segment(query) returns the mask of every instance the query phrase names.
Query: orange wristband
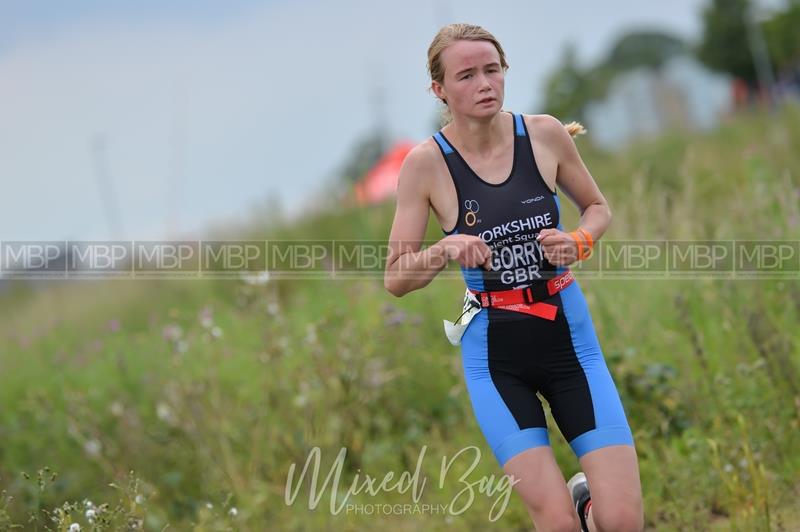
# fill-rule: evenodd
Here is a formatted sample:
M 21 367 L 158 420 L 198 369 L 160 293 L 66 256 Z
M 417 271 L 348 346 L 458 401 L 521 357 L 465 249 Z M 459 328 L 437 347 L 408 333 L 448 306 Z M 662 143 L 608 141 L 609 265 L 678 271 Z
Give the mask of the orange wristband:
M 579 227 L 578 229 L 569 233 L 576 242 L 578 250 L 578 260 L 583 260 L 587 258 L 591 255 L 591 251 L 593 247 L 593 240 L 590 234 L 584 228 Z
M 593 239 L 590 233 L 586 230 L 579 226 L 578 231 L 581 231 L 585 238 L 587 242 L 587 244 L 590 250 L 593 248 L 593 243 L 594 245 Z
M 585 254 L 583 250 L 584 246 L 583 237 L 579 238 L 579 234 L 577 231 L 573 231 L 568 233 L 575 241 L 577 245 L 578 255 L 578 260 L 582 260 L 585 258 Z

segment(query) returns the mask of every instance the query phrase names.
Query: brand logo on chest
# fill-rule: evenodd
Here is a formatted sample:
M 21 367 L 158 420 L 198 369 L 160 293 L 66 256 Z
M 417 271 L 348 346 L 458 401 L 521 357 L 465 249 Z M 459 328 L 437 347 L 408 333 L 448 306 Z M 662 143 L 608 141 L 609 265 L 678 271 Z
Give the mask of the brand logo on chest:
M 475 225 L 481 221 L 481 220 L 477 218 L 477 214 L 480 208 L 479 203 L 475 200 L 465 200 L 464 205 L 467 211 L 464 216 L 464 222 L 467 226 L 471 227 Z
M 523 204 L 528 204 L 542 200 L 545 197 L 541 195 L 535 197 L 524 199 L 526 200 L 521 200 L 522 205 Z

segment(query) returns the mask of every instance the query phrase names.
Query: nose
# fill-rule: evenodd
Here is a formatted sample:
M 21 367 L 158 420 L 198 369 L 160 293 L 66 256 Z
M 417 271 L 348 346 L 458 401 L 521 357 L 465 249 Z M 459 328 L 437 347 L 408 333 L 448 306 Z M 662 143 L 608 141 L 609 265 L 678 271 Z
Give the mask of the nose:
M 484 92 L 490 89 L 491 88 L 488 77 L 485 74 L 481 73 L 480 76 L 480 92 Z

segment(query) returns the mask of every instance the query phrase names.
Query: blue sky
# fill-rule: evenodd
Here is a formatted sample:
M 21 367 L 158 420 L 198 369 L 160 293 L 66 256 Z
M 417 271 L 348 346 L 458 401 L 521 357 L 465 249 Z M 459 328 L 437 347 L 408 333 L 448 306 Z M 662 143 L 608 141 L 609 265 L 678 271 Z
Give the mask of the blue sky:
M 446 22 L 467 21 L 483 25 L 502 41 L 511 67 L 507 75 L 505 109 L 534 112 L 545 76 L 554 68 L 566 42 L 573 41 L 585 62 L 603 55 L 619 32 L 634 28 L 661 28 L 692 40 L 699 35 L 702 0 L 655 2 L 624 0 L 558 2 L 501 0 L 490 5 L 477 0 L 445 1 L 368 2 L 358 0 L 287 2 L 186 0 L 169 2 L 19 1 L 0 0 L 0 225 L 0 240 L 200 237 L 207 225 L 241 221 L 273 197 L 297 215 L 343 162 L 356 139 L 370 131 L 376 121 L 371 95 L 382 86 L 387 126 L 395 137 L 421 141 L 429 134 L 437 106 L 427 90 L 426 50 L 437 29 Z M 115 233 L 108 223 L 92 148 L 97 138 L 104 139 L 106 165 L 115 190 L 124 233 Z

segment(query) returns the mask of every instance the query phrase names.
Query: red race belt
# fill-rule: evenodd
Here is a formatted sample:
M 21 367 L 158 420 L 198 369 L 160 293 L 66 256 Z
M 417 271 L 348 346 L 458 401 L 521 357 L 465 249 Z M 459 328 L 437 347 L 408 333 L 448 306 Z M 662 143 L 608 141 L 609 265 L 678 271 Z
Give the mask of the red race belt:
M 494 307 L 524 313 L 554 321 L 558 309 L 556 305 L 545 303 L 541 300 L 554 295 L 569 286 L 575 280 L 570 269 L 561 274 L 547 281 L 544 285 L 540 284 L 535 286 L 516 289 L 497 291 L 482 291 L 470 290 L 478 299 L 482 308 Z

